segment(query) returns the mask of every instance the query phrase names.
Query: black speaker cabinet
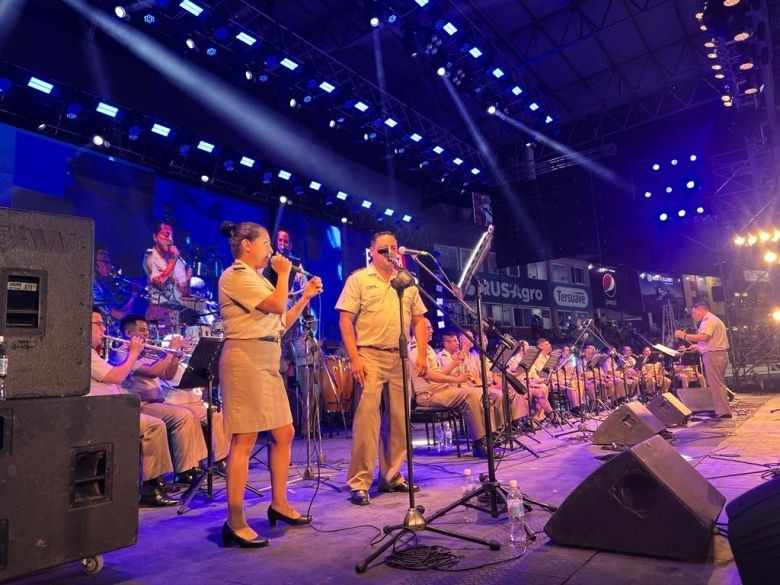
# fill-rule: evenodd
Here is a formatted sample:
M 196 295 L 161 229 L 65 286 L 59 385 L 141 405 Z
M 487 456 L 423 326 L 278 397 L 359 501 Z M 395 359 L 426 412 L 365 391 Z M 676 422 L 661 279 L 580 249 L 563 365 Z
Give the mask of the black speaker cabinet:
M 594 444 L 601 444 L 634 445 L 653 436 L 666 428 L 663 422 L 658 419 L 643 405 L 637 402 L 631 402 L 622 406 L 609 415 L 593 434 L 590 438 Z
M 549 520 L 544 530 L 555 543 L 568 546 L 686 560 L 705 560 L 709 554 L 713 528 L 726 499 L 662 438 L 656 436 L 618 455 L 598 468 L 571 493 Z
M 698 412 L 715 411 L 714 405 L 709 387 L 704 388 L 678 388 L 677 394 L 681 402 L 686 406 L 694 413 Z
M 744 585 L 754 585 L 776 583 L 780 581 L 780 478 L 776 478 L 752 489 L 730 502 L 727 507 L 729 541 L 740 576 Z
M 138 518 L 139 444 L 139 400 L 135 395 L 23 399 L 0 402 L 0 581 L 134 544 L 137 540 Z
M 0 208 L 0 335 L 4 336 L 9 359 L 7 393 L 10 398 L 45 397 L 84 395 L 90 390 L 90 324 L 93 260 L 93 221 L 86 218 L 63 216 Z
M 655 398 L 647 404 L 647 408 L 653 415 L 664 423 L 667 427 L 676 426 L 682 426 L 686 425 L 693 412 L 672 394 L 667 392 L 660 395 Z

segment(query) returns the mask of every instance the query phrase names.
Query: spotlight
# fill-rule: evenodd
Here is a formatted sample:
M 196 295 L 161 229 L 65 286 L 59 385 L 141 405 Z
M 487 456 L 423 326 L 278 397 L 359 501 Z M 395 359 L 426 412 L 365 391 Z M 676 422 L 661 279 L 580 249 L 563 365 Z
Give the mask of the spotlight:
M 721 79 L 725 78 L 725 75 L 722 73 L 717 73 L 713 76 L 717 79 Z
M 773 320 L 780 322 L 780 309 L 776 310 L 772 313 Z
M 245 73 L 245 77 L 247 81 L 251 81 L 254 77 L 253 72 L 249 70 L 246 70 Z
M 96 146 L 102 146 L 106 143 L 103 137 L 99 135 L 94 135 L 92 139 L 93 144 Z
M 288 202 L 288 198 L 286 196 L 282 195 L 279 198 L 279 202 L 282 204 L 284 204 Z
M 726 101 L 728 102 L 723 102 L 723 105 L 726 107 L 731 107 L 733 106 L 733 102 L 731 101 Z
M 189 49 L 194 50 L 196 47 L 195 41 L 191 38 L 187 38 L 185 42 L 185 44 Z
M 210 177 L 209 176 L 204 174 L 204 175 L 201 176 L 200 179 L 203 183 L 208 183 L 210 179 Z
M 445 76 L 447 72 L 445 67 L 439 67 L 437 70 L 437 75 L 441 77 Z
M 689 159 L 691 162 L 695 162 L 697 160 L 697 156 L 695 154 L 691 154 Z
M 686 183 L 686 187 L 689 189 L 693 189 L 695 186 L 695 185 L 694 181 L 691 180 Z
M 750 33 L 746 31 L 743 30 L 734 35 L 733 40 L 738 42 L 742 42 L 746 40 L 750 37 Z
M 650 191 L 646 191 L 644 195 L 645 198 L 649 198 L 653 195 L 652 194 Z
M 661 213 L 659 216 L 660 221 L 666 221 L 668 218 L 668 214 L 666 213 Z
M 126 19 L 127 17 L 127 13 L 126 9 L 122 6 L 121 5 L 117 5 L 114 9 L 114 13 L 118 19 Z
M 42 123 L 38 125 L 38 130 L 40 131 L 44 131 L 47 127 L 48 126 L 44 123 Z
M 723 67 L 719 64 L 713 64 L 711 67 L 712 69 L 716 71 L 720 71 L 722 68 Z
M 336 120 L 335 119 L 331 119 L 329 122 L 329 127 L 332 128 L 336 128 L 337 126 L 338 125 Z
M 737 5 L 740 1 L 741 0 L 723 0 L 723 5 L 726 7 L 732 7 Z
M 767 242 L 770 240 L 771 236 L 768 232 L 762 231 L 759 234 L 759 239 L 761 243 Z
M 682 209 L 678 211 L 678 216 L 682 218 L 683 217 L 685 217 L 686 213 L 687 212 L 683 209 Z
M 743 246 L 745 243 L 745 238 L 741 236 L 736 236 L 734 239 L 734 244 L 738 246 Z
M 657 163 L 656 163 L 652 165 L 652 170 L 656 171 L 660 170 L 660 165 Z
M 348 222 L 348 221 L 347 217 L 342 217 L 341 219 L 341 223 L 343 224 L 347 224 Z
M 671 186 L 667 186 L 665 189 L 666 194 L 667 193 L 671 193 L 672 192 L 672 188 Z
M 748 246 L 752 246 L 756 244 L 757 242 L 757 236 L 750 234 L 747 239 L 747 244 Z
M 754 65 L 752 61 L 748 59 L 739 64 L 739 69 L 743 71 L 746 71 L 751 69 L 755 66 Z
M 298 104 L 296 98 L 291 98 L 289 101 L 289 105 L 291 108 L 295 108 Z
M 497 110 L 495 105 L 490 105 L 487 110 L 487 113 L 491 115 L 495 115 Z
M 778 259 L 778 255 L 776 252 L 772 251 L 767 251 L 764 255 L 764 260 L 768 263 L 772 264 L 776 262 Z
M 678 160 L 676 158 L 671 160 L 671 165 L 676 166 L 678 164 Z
M 704 212 L 704 208 L 700 206 L 698 208 L 697 206 L 696 212 L 699 214 L 703 214 Z
M 375 28 L 379 26 L 380 22 L 379 18 L 375 16 L 370 19 L 370 25 Z

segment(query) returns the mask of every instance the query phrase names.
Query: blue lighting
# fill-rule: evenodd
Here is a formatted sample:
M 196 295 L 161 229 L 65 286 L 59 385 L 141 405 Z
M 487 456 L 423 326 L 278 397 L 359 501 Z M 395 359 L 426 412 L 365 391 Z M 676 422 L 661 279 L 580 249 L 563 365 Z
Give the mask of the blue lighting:
M 190 146 L 186 144 L 184 144 L 179 147 L 179 152 L 180 156 L 184 157 L 188 154 L 190 150 Z
M 666 194 L 667 193 L 671 193 L 672 192 L 672 188 L 671 186 L 667 186 L 665 189 Z
M 198 16 L 202 13 L 204 9 L 190 0 L 182 0 L 179 4 L 179 6 L 188 12 L 194 15 L 194 16 Z
M 336 194 L 336 198 L 342 201 L 344 201 L 348 198 L 348 194 L 342 191 L 340 191 Z
M 293 71 L 299 67 L 299 64 L 286 57 L 281 60 L 281 65 L 290 70 Z
M 452 161 L 454 164 L 459 166 L 463 164 L 464 161 L 461 158 L 457 157 L 452 160 Z
M 668 218 L 668 214 L 666 213 L 661 213 L 659 216 L 660 221 L 666 221 Z
M 539 105 L 535 102 L 531 102 L 533 103 L 529 104 L 529 109 L 533 111 L 535 111 L 539 109 Z
M 263 183 L 268 185 L 271 181 L 273 176 L 271 172 L 267 171 L 263 174 Z
M 471 169 L 471 174 L 476 175 L 480 174 L 481 170 L 475 167 Z
M 357 101 L 354 105 L 355 108 L 362 112 L 366 112 L 369 107 L 368 105 L 361 101 Z
M 443 27 L 443 30 L 449 34 L 451 36 L 458 32 L 458 29 L 451 22 L 447 22 Z
M 422 136 L 416 133 L 412 133 L 414 134 L 410 135 L 410 139 L 415 142 L 419 142 L 422 140 Z
M 671 160 L 671 164 L 672 166 L 676 166 L 678 164 L 678 160 L 676 158 Z
M 553 118 L 549 115 L 547 115 L 545 119 L 545 123 L 548 124 L 552 123 L 553 122 Z
M 686 187 L 689 189 L 693 189 L 695 186 L 695 182 L 692 180 L 691 180 L 686 183 Z
M 335 86 L 326 81 L 324 81 L 319 84 L 319 88 L 328 93 L 332 93 L 335 89 Z
M 241 161 L 240 159 L 240 164 L 246 167 L 251 168 L 255 165 L 255 160 L 246 156 L 242 156 Z
M 412 218 L 412 216 L 408 215 L 404 215 L 402 218 L 403 221 L 408 223 L 411 222 Z
M 678 216 L 681 217 L 685 217 L 686 213 L 687 212 L 683 209 L 682 209 L 678 211 Z
M 700 206 L 699 208 L 698 206 L 696 210 L 698 214 L 703 214 L 704 212 L 704 208 Z
M 242 31 L 242 32 L 238 33 L 235 38 L 239 40 L 249 46 L 253 45 L 257 42 L 256 38 Z
M 388 23 L 392 24 L 396 22 L 398 17 L 396 14 L 390 14 L 387 19 Z
M 368 200 L 363 200 L 361 204 L 362 207 L 368 209 L 370 209 L 373 203 Z
M 113 118 L 117 116 L 119 110 L 115 107 L 110 105 L 103 102 L 99 102 L 98 106 L 96 107 L 96 111 L 103 114 Z
M 321 186 L 321 184 L 315 181 L 311 181 L 309 187 L 311 189 L 316 191 L 320 190 Z
M 434 146 L 432 150 L 437 154 L 442 154 L 444 151 L 445 150 L 441 147 L 437 145 L 438 146 Z
M 71 120 L 76 119 L 82 110 L 81 106 L 77 104 L 70 104 L 67 109 L 66 117 Z
M 520 86 L 515 86 L 511 89 L 511 93 L 516 96 L 518 96 L 522 94 L 523 92 L 522 88 L 518 87 Z
M 47 94 L 51 93 L 54 87 L 52 84 L 46 82 L 35 77 L 31 77 L 27 85 L 32 88 Z
M 156 20 L 153 14 L 145 14 L 143 18 L 144 22 L 148 24 L 153 24 L 157 21 Z
M 154 133 L 164 137 L 168 137 L 171 131 L 170 128 L 157 123 L 154 123 L 150 131 Z
M 644 195 L 645 198 L 649 198 L 653 195 L 652 194 L 650 191 L 646 191 Z
M 387 208 L 384 213 L 384 215 L 389 216 L 387 217 L 393 216 L 394 212 L 394 210 L 389 208 Z
M 422 7 L 426 6 L 429 2 L 429 0 L 415 0 L 416 3 L 421 7 Z
M 224 168 L 229 172 L 235 171 L 234 170 L 234 161 L 230 160 L 225 160 L 223 163 Z
M 313 99 L 311 95 L 306 95 L 305 97 L 304 95 L 303 102 L 306 103 L 310 103 L 312 100 Z
M 477 46 L 473 47 L 469 50 L 469 54 L 474 58 L 478 58 L 484 54 L 482 52 Z
M 652 170 L 656 171 L 660 170 L 660 165 L 658 163 L 654 163 L 652 166 Z
M 208 49 L 207 47 L 206 54 L 209 56 L 215 56 L 217 53 L 217 49 L 214 47 L 209 47 Z
M 289 180 L 291 177 L 291 173 L 285 170 L 281 169 L 280 169 L 278 173 L 278 177 L 284 180 Z
M 267 74 L 261 74 L 258 78 L 259 81 L 265 83 L 263 82 L 267 82 L 269 78 Z
M 494 77 L 499 78 L 503 77 L 505 74 L 500 68 L 496 67 L 491 72 Z
M 214 145 L 205 141 L 201 140 L 198 144 L 197 147 L 198 149 L 208 153 L 212 153 L 215 147 Z
M 691 154 L 693 155 L 690 155 L 690 160 L 691 162 L 695 162 L 697 160 L 697 156 L 695 154 Z
M 390 117 L 388 117 L 384 122 L 388 127 L 393 128 L 397 126 L 397 121 Z
M 129 130 L 128 136 L 129 140 L 134 141 L 138 139 L 140 135 L 141 131 L 141 128 L 137 126 L 132 126 Z

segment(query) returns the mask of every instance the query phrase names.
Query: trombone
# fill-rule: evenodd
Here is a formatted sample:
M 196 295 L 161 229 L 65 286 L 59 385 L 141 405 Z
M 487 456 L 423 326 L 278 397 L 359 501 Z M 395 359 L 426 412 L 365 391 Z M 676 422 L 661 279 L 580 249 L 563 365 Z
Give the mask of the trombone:
M 184 351 L 183 348 L 177 348 L 161 347 L 153 344 L 145 343 L 142 350 L 141 355 L 145 357 L 150 357 L 157 353 L 157 357 L 165 357 L 158 354 L 174 354 L 181 359 L 184 355 Z M 118 349 L 122 346 L 129 346 L 131 340 L 110 336 L 104 336 L 104 341 L 106 345 L 106 350 Z

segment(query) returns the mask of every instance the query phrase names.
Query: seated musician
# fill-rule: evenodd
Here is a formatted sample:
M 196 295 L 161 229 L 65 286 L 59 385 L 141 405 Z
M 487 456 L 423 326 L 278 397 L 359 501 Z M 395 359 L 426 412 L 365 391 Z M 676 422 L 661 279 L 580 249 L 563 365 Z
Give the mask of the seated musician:
M 706 387 L 706 382 L 703 376 L 694 365 L 682 365 L 682 355 L 673 363 L 673 368 L 676 380 L 682 388 L 688 388 L 691 382 L 696 381 L 701 389 Z M 688 349 L 685 344 L 679 344 L 677 350 L 680 354 L 685 353 Z
M 637 367 L 640 372 L 640 388 L 647 394 L 656 394 L 662 392 L 668 392 L 671 385 L 671 379 L 665 373 L 662 362 L 660 360 L 653 363 L 650 362 L 652 351 L 648 345 L 643 348 L 641 359 L 637 361 Z
M 464 371 L 456 375 L 444 373 L 434 350 L 428 344 L 427 351 L 427 371 L 424 376 L 417 376 L 413 371 L 412 378 L 412 384 L 417 404 L 424 407 L 434 406 L 461 409 L 473 444 L 473 456 L 482 458 L 487 457 L 487 449 L 485 423 L 481 389 L 476 387 L 458 386 L 466 381 L 469 375 Z M 409 359 L 411 363 L 416 363 L 418 348 L 414 338 L 409 345 Z M 433 336 L 433 329 L 429 320 L 423 318 L 428 335 L 429 344 Z
M 577 358 L 572 354 L 570 346 L 561 346 L 561 358 L 559 362 L 558 370 L 550 378 L 551 387 L 552 386 L 560 391 L 565 391 L 567 395 L 569 407 L 573 413 L 579 414 L 581 405 L 585 396 L 585 382 L 581 375 L 581 371 L 577 371 Z
M 138 292 L 134 286 L 127 291 L 118 286 L 115 277 L 115 269 L 108 251 L 104 249 L 98 249 L 95 254 L 94 275 L 92 286 L 93 303 L 105 311 L 112 319 L 119 320 L 129 313 L 138 297 Z
M 140 417 L 141 491 L 140 504 L 157 507 L 177 505 L 177 501 L 166 496 L 162 488 L 162 479 L 165 474 L 173 471 L 165 423 L 159 419 L 141 412 Z M 130 340 L 126 359 L 113 367 L 101 357 L 104 347 L 105 324 L 102 312 L 98 307 L 93 307 L 91 318 L 91 382 L 89 396 L 111 395 L 120 393 L 118 385 L 126 378 L 140 356 L 144 343 L 140 337 L 135 337 Z
M 145 358 L 139 359 L 133 366 L 128 377 L 123 381 L 121 386 L 123 391 L 138 394 L 141 401 L 141 412 L 151 415 L 164 421 L 171 438 L 170 444 L 172 451 L 176 483 L 192 484 L 199 476 L 199 462 L 207 456 L 206 445 L 197 416 L 189 409 L 183 406 L 166 403 L 162 385 L 162 379 L 170 380 L 176 375 L 180 359 L 178 355 L 168 352 L 163 357 Z M 144 317 L 132 314 L 125 317 L 120 324 L 123 335 L 127 339 L 139 335 L 145 342 L 148 337 L 149 329 Z M 126 352 L 120 349 L 112 351 L 109 361 L 114 364 L 124 362 Z M 178 337 L 172 340 L 170 344 L 171 349 L 182 348 L 183 340 Z
M 585 345 L 579 360 L 578 368 L 582 373 L 584 385 L 582 391 L 582 395 L 584 399 L 589 400 L 593 407 L 597 399 L 596 394 L 597 387 L 601 387 L 600 370 L 589 367 L 591 360 L 596 353 L 596 348 L 592 345 Z
M 627 390 L 623 372 L 618 363 L 614 350 L 609 350 L 606 355 L 606 359 L 603 360 L 601 365 L 603 372 L 602 376 L 610 399 L 613 403 L 619 403 L 625 401 L 627 394 Z
M 638 391 L 638 374 L 636 370 L 636 360 L 630 346 L 623 346 L 621 350 L 621 355 L 617 358 L 616 363 L 620 368 L 625 385 L 626 395 L 629 398 L 633 397 Z

